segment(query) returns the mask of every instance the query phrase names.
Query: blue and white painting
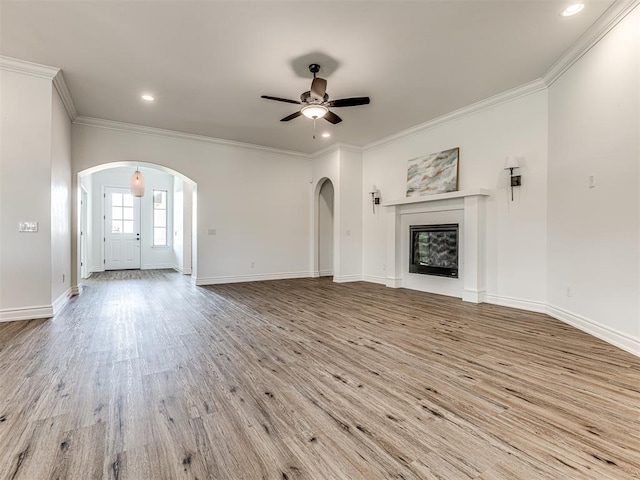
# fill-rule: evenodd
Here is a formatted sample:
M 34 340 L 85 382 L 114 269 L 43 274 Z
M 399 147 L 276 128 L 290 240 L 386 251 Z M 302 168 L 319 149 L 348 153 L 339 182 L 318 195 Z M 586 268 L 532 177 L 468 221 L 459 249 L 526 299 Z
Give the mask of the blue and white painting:
M 445 151 L 434 153 L 409 160 L 408 164 L 407 185 L 407 197 L 436 194 L 457 191 L 458 187 L 458 170 L 459 148 L 454 148 Z

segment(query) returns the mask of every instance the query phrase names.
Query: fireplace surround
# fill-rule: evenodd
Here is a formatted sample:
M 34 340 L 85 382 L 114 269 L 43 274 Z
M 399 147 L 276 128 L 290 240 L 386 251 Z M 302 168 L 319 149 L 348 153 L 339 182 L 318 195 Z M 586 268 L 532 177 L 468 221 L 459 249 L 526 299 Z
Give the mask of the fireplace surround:
M 387 211 L 387 286 L 393 288 L 407 287 L 412 288 L 407 278 L 410 274 L 406 273 L 407 257 L 402 254 L 403 250 L 408 254 L 403 246 L 403 236 L 406 242 L 406 231 L 402 227 L 404 218 L 420 213 L 447 212 L 457 211 L 461 218 L 459 225 L 461 232 L 459 240 L 460 246 L 459 271 L 461 286 L 460 296 L 465 302 L 480 303 L 484 302 L 486 276 L 485 253 L 485 232 L 486 228 L 485 199 L 492 194 L 489 190 L 479 188 L 471 190 L 451 192 L 420 197 L 410 197 L 384 203 Z M 423 277 L 436 279 L 439 277 Z

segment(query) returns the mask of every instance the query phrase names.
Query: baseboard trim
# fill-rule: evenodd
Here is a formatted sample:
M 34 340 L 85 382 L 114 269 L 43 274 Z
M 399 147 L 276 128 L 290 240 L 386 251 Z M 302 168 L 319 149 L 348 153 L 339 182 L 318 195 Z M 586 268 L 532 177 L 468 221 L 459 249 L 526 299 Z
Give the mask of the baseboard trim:
M 167 269 L 175 269 L 174 265 L 170 263 L 159 263 L 155 264 L 149 264 L 141 265 L 140 269 L 142 270 L 146 270 Z
M 352 274 L 350 275 L 334 275 L 333 280 L 336 283 L 345 283 L 358 281 L 362 281 L 362 276 L 358 274 Z
M 385 285 L 390 288 L 402 288 L 403 280 L 401 277 L 396 278 L 394 277 L 387 277 L 385 281 Z
M 0 310 L 0 322 L 17 321 L 46 318 L 51 318 L 54 314 L 52 305 L 46 305 L 44 306 L 40 306 Z
M 54 316 L 65 306 L 69 299 L 73 296 L 72 290 L 73 289 L 69 288 L 55 300 L 52 305 L 53 311 Z
M 477 304 L 485 302 L 486 294 L 484 290 L 463 289 L 461 297 L 463 301 Z
M 537 301 L 527 300 L 515 297 L 502 296 L 498 295 L 485 293 L 484 300 L 487 303 L 513 308 L 540 313 L 548 313 L 548 308 L 546 303 Z
M 618 331 L 609 327 L 604 326 L 585 317 L 548 304 L 546 313 L 559 320 L 615 346 L 637 356 L 640 356 L 640 338 L 635 338 L 627 334 Z
M 174 269 L 177 272 L 184 275 L 189 275 L 193 272 L 192 271 L 191 267 L 185 268 L 183 268 L 179 266 L 174 264 L 170 268 Z
M 318 276 L 333 276 L 333 272 L 330 270 L 321 270 L 318 272 Z
M 192 280 L 197 286 L 210 285 L 232 283 L 238 283 L 260 281 L 276 280 L 300 278 L 307 278 L 312 277 L 312 272 L 282 272 L 280 273 L 259 274 L 247 275 L 221 276 L 219 277 L 202 277 L 196 278 L 192 277 Z
M 387 279 L 388 278 L 384 277 L 372 275 L 363 274 L 362 279 L 364 281 L 377 284 L 386 285 Z
M 81 294 L 83 289 L 84 288 L 82 284 L 77 285 L 73 286 L 70 288 L 71 292 L 71 296 L 76 296 Z

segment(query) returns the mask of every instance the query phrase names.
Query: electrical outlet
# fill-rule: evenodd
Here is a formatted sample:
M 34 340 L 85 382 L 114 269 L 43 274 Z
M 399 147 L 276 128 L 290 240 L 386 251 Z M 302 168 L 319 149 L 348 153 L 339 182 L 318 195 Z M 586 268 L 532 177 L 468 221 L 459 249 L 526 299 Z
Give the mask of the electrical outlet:
M 209 234 L 207 235 L 215 236 L 217 232 L 216 233 L 216 229 L 208 229 L 207 233 Z
M 351 236 L 351 230 L 346 230 L 346 236 Z
M 253 268 L 255 267 L 255 262 L 251 262 L 250 267 Z
M 566 296 L 568 297 L 572 297 L 572 290 L 570 286 L 567 286 L 566 289 Z
M 382 270 L 385 271 L 386 271 L 387 267 L 386 268 L 386 264 L 382 264 Z
M 62 281 L 64 284 L 65 280 L 65 275 L 63 272 L 62 277 Z
M 589 188 L 595 188 L 596 186 L 596 175 L 594 174 L 590 174 L 588 177 L 588 184 Z

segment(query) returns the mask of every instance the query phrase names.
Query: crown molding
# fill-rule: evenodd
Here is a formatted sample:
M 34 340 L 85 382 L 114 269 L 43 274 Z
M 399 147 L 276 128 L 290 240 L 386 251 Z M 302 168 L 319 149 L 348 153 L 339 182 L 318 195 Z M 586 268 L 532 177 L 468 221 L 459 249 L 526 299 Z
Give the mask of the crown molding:
M 613 3 L 597 21 L 582 35 L 578 39 L 545 73 L 542 78 L 547 87 L 551 85 L 558 79 L 574 64 L 592 48 L 611 30 L 640 4 L 640 0 L 618 0 Z
M 30 62 L 10 57 L 0 55 L 0 69 L 31 76 L 53 80 L 60 70 L 59 68 L 44 65 Z
M 69 90 L 64 79 L 61 69 L 40 64 L 30 62 L 10 57 L 0 56 L 0 69 L 17 73 L 36 77 L 46 79 L 51 81 L 58 92 L 72 123 L 78 114 Z
M 216 145 L 248 149 L 275 154 L 281 154 L 305 158 L 310 158 L 310 155 L 305 153 L 246 143 L 187 133 L 121 122 L 84 116 L 81 115 L 75 118 L 72 124 L 93 127 L 146 135 L 207 143 Z
M 546 85 L 542 79 L 537 79 L 530 82 L 461 108 L 436 118 L 409 128 L 364 146 L 364 151 L 381 146 L 388 143 L 434 128 L 467 116 L 493 107 L 546 89 Z
M 78 116 L 78 114 L 69 90 L 64 79 L 63 73 L 61 69 L 53 79 L 53 84 L 57 91 L 66 110 L 72 123 Z
M 348 151 L 361 154 L 363 152 L 363 148 L 349 144 L 339 142 L 339 143 L 334 144 L 326 147 L 309 155 L 313 159 L 332 153 L 336 151 Z

